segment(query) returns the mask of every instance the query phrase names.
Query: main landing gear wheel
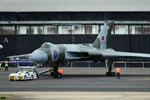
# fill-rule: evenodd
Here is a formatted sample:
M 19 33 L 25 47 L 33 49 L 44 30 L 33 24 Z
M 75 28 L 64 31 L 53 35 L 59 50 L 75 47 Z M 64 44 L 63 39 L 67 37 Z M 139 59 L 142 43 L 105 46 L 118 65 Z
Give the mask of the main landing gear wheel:
M 106 76 L 115 76 L 115 72 L 111 72 L 112 68 L 109 68 L 107 73 L 106 71 Z
M 106 72 L 106 76 L 115 76 L 115 72 Z

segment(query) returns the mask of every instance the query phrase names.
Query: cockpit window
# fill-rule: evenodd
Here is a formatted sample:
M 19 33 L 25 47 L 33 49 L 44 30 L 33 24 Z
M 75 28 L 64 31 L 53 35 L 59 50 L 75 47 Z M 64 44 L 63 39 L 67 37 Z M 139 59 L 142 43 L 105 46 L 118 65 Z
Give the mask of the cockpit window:
M 41 47 L 45 48 L 49 48 L 49 45 L 45 43 L 44 44 L 43 43 Z
M 43 43 L 41 47 L 44 48 L 50 48 L 54 46 L 54 44 L 46 42 L 47 43 Z

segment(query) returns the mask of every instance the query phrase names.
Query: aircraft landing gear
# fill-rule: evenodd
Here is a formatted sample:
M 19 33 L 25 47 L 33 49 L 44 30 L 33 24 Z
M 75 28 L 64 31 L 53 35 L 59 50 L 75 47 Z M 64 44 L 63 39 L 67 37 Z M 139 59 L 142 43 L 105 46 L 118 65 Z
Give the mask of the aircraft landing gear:
M 56 67 L 55 65 L 54 70 L 55 71 L 51 72 L 52 77 L 53 75 L 54 77 L 55 78 L 62 78 L 62 73 L 61 75 L 58 71 L 58 67 L 59 63 L 56 63 Z
M 53 78 L 62 78 L 62 74 L 61 74 L 57 72 L 51 72 L 50 75 L 53 76 L 55 77 Z
M 111 72 L 112 70 L 112 68 L 108 68 L 108 72 L 106 72 L 106 76 L 115 76 L 115 72 Z
M 62 78 L 62 74 L 61 74 L 57 72 L 58 73 L 54 74 L 54 78 Z
M 112 72 L 112 68 L 114 68 L 114 61 L 111 59 L 106 59 L 105 61 L 106 65 L 108 68 L 108 72 L 106 72 L 106 76 L 115 76 L 115 72 Z

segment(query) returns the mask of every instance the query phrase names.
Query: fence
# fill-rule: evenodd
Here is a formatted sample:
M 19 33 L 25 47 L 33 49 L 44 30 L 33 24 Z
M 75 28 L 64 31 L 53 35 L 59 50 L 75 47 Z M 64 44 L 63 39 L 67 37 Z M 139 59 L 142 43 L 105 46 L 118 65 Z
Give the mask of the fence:
M 137 62 L 133 61 L 117 61 L 114 63 L 114 67 L 122 67 L 126 68 L 133 67 L 148 68 L 150 68 L 150 62 L 145 62 L 147 61 L 143 62 L 141 62 L 135 61 Z M 96 62 L 98 63 L 90 62 L 71 62 L 70 65 L 72 67 L 90 67 L 88 68 L 93 67 L 105 67 L 106 66 L 104 62 Z

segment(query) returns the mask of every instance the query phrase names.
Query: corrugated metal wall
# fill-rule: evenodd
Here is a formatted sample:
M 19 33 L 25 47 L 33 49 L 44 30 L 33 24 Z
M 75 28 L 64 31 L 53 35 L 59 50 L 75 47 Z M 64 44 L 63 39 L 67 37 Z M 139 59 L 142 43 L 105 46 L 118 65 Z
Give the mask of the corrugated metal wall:
M 5 47 L 1 50 L 0 51 L 0 60 L 5 60 L 5 57 L 9 55 L 13 55 L 20 54 L 29 53 L 36 49 L 40 47 L 43 42 L 51 42 L 55 44 L 68 44 L 72 43 L 76 44 L 83 43 L 92 43 L 95 39 L 97 35 L 0 35 L 0 43 Z M 109 47 L 114 49 L 117 51 L 124 51 L 135 52 L 146 53 L 150 53 L 150 35 L 112 35 L 110 39 Z M 8 43 L 4 40 L 7 38 L 8 39 Z

